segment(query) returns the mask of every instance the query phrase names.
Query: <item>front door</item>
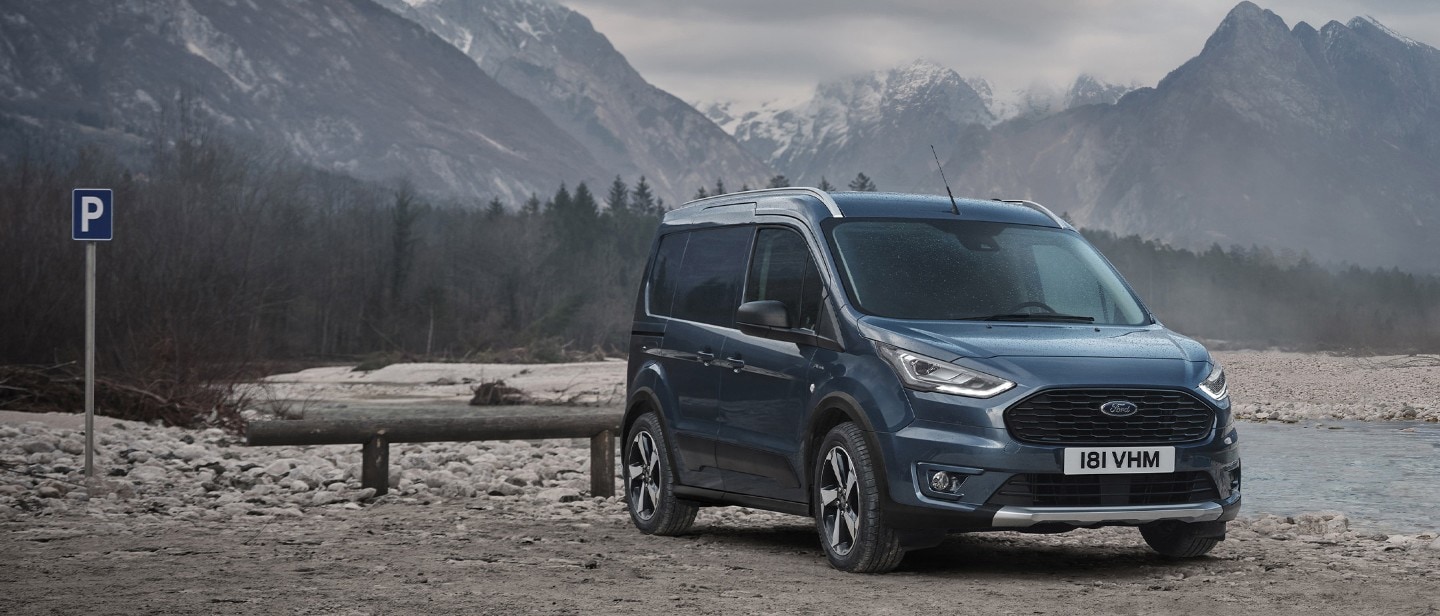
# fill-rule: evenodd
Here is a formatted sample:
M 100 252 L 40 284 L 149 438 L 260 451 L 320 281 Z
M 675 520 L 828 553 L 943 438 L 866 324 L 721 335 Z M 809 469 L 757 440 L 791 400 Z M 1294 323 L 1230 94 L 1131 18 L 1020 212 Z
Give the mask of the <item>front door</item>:
M 717 462 L 724 471 L 725 491 L 797 502 L 806 501 L 803 478 L 805 465 L 801 457 L 805 418 L 810 395 L 808 374 L 815 347 L 757 337 L 730 330 L 717 363 L 725 370 L 721 383 Z M 823 285 L 804 237 L 792 229 L 779 227 L 762 227 L 757 233 L 746 283 L 744 301 L 775 300 L 785 303 L 792 328 L 814 330 L 819 326 Z

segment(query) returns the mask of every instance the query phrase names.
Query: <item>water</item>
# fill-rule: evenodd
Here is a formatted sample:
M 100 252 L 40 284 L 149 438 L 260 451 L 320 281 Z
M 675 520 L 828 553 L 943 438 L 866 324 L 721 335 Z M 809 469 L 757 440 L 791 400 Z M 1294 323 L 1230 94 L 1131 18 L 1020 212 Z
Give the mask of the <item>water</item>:
M 1239 424 L 1244 474 L 1242 515 L 1269 513 L 1284 515 L 1329 510 L 1346 513 L 1356 530 L 1410 534 L 1440 530 L 1440 426 L 1422 423 L 1370 422 L 1337 422 L 1292 424 Z M 1414 432 L 1400 431 L 1412 427 Z

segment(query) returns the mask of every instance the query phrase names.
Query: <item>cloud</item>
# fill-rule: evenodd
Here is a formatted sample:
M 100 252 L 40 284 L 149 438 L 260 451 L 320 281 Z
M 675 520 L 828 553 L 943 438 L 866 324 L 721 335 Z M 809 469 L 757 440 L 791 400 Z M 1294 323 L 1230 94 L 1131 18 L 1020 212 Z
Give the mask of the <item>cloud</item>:
M 1151 85 L 1196 54 L 1236 0 L 1008 0 L 1004 2 L 937 0 L 561 0 L 588 17 L 649 81 L 689 101 L 726 99 L 752 102 L 805 97 L 819 81 L 895 66 L 919 58 L 934 60 L 967 76 L 982 76 L 1004 90 L 1038 83 L 1062 87 L 1083 71 L 1110 81 Z M 1331 20 L 1344 21 L 1368 13 L 1398 32 L 1428 44 L 1440 44 L 1440 4 L 1430 0 L 1282 0 L 1258 3 L 1278 14 L 1292 26 L 1302 19 L 1318 27 Z

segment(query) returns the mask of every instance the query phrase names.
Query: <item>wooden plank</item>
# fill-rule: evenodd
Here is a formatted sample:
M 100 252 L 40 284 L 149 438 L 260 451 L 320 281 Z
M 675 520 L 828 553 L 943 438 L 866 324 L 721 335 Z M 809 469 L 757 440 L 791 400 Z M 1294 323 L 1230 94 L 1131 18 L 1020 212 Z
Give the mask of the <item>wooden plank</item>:
M 605 430 L 591 437 L 590 469 L 591 485 L 591 496 L 611 497 L 615 495 L 615 468 L 614 433 L 610 430 Z
M 587 438 L 607 430 L 618 432 L 622 414 L 617 408 L 602 408 L 594 411 L 552 415 L 358 419 L 270 421 L 250 423 L 247 429 L 247 444 L 261 446 L 343 444 L 362 444 L 381 433 L 389 443 L 478 441 L 491 440 L 566 438 Z
M 389 445 L 384 436 L 377 434 L 362 445 L 362 488 L 374 488 L 376 496 L 388 494 L 389 464 Z

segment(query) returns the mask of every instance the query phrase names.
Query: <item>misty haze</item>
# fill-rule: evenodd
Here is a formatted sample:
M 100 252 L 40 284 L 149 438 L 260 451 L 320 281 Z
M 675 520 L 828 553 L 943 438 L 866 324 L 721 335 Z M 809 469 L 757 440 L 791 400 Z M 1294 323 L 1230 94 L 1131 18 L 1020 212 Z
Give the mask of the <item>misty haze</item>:
M 0 6 L 0 526 L 10 613 L 145 612 L 799 613 L 956 611 L 1063 613 L 1428 613 L 1440 609 L 1440 487 L 1440 112 L 1440 7 L 1415 2 L 975 3 L 672 2 L 597 0 L 133 0 L 15 0 Z M 1246 464 L 1246 504 L 1213 554 L 1177 563 L 1147 552 L 1133 528 L 1081 528 L 1067 534 L 968 533 L 907 555 L 894 575 L 853 577 L 829 569 L 812 519 L 741 507 L 703 507 L 693 530 L 676 538 L 644 535 L 632 528 L 624 488 L 630 352 L 661 220 L 695 199 L 790 187 L 1037 201 L 1096 247 L 1165 327 L 1204 344 L 1226 371 Z M 74 189 L 112 189 L 113 240 L 71 239 Z M 86 251 L 96 256 L 94 379 L 86 379 Z M 304 420 L 312 432 L 264 442 L 254 426 Z M 384 424 L 360 441 L 314 432 Z

